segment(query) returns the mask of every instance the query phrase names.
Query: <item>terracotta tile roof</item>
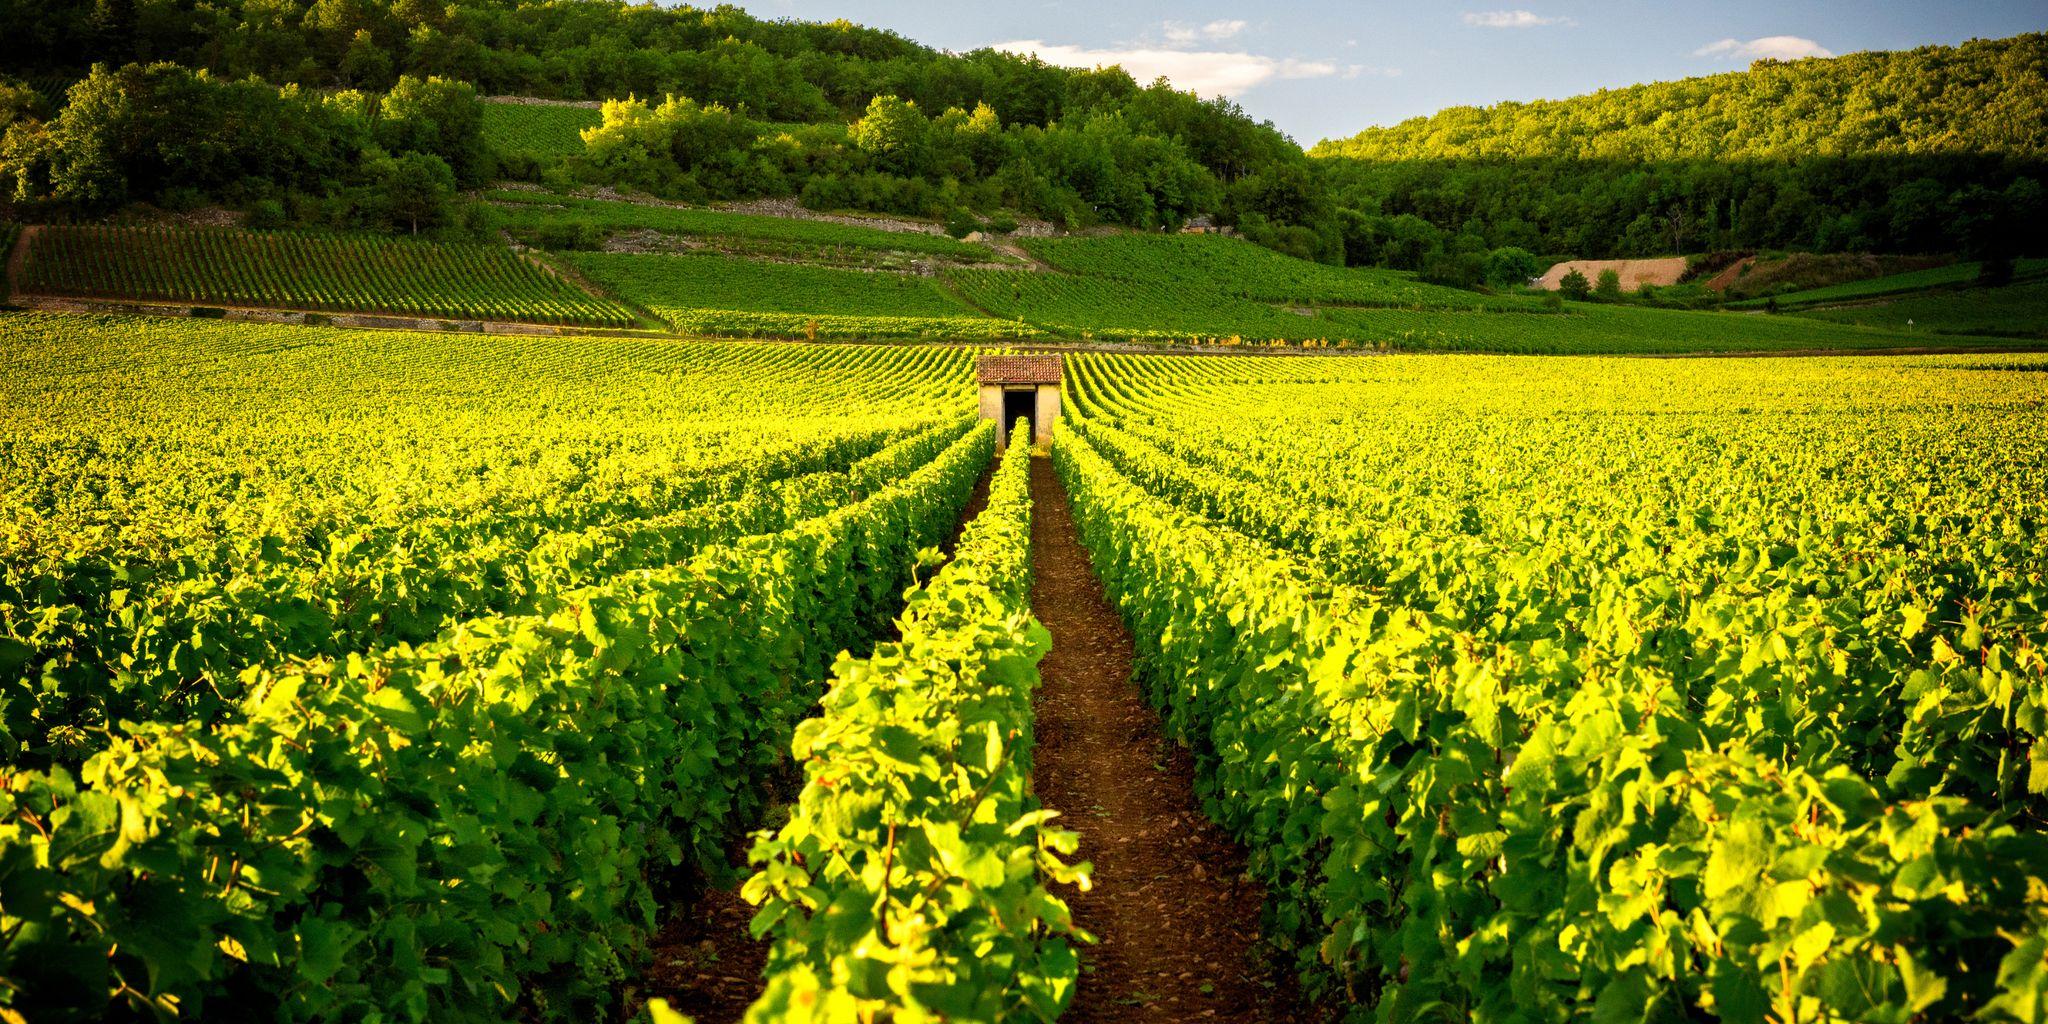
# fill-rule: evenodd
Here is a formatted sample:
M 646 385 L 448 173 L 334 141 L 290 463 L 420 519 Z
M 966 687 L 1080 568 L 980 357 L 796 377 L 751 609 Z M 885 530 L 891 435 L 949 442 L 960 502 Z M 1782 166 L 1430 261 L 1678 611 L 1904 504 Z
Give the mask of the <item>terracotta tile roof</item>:
M 1061 358 L 1057 355 L 1016 355 L 1012 356 L 979 356 L 977 367 L 979 383 L 984 385 L 1023 384 L 1061 384 Z

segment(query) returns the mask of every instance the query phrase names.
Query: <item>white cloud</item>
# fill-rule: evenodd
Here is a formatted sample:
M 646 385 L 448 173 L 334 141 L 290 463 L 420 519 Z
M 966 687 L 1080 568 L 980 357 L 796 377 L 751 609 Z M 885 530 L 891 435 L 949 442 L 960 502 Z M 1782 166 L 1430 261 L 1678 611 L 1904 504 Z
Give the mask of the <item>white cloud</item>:
M 1574 25 L 1570 18 L 1559 16 L 1543 16 L 1527 10 L 1518 9 L 1486 12 L 1467 12 L 1461 17 L 1465 24 L 1477 27 L 1501 29 L 1516 28 L 1527 28 L 1556 25 Z
M 1248 27 L 1248 21 L 1233 19 L 1220 19 L 1198 27 L 1175 22 L 1166 22 L 1164 26 L 1165 37 L 1169 44 L 1179 46 L 1191 45 L 1201 40 L 1220 41 L 1235 37 Z
M 1156 47 L 1102 48 L 1050 44 L 1037 39 L 994 43 L 993 49 L 1024 55 L 1033 55 L 1053 65 L 1081 68 L 1120 65 L 1142 84 L 1163 76 L 1177 88 L 1207 96 L 1234 95 L 1275 79 L 1312 79 L 1347 75 L 1351 69 L 1330 61 L 1280 58 L 1237 52 L 1169 49 Z
M 1810 57 L 1833 57 L 1834 53 L 1810 39 L 1793 36 L 1768 36 L 1743 42 L 1729 37 L 1696 49 L 1694 56 L 1724 58 L 1742 61 L 1753 61 L 1761 59 L 1792 60 Z

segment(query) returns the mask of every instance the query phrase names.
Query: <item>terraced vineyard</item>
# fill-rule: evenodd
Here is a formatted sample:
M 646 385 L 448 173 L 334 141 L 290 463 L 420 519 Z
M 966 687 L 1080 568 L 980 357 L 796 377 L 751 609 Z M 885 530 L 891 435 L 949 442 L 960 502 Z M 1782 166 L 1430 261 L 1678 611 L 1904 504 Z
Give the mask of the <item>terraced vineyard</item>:
M 142 300 L 205 305 L 271 307 L 295 310 L 368 313 L 607 327 L 631 326 L 632 313 L 614 302 L 586 294 L 576 286 L 505 249 L 486 245 L 434 243 L 372 236 L 324 236 L 215 229 L 42 226 L 30 238 L 18 290 L 34 295 Z
M 731 336 L 808 337 L 918 337 L 993 338 L 1026 336 L 1039 333 L 1030 328 L 986 317 L 948 292 L 930 277 L 695 255 L 572 253 L 567 257 L 584 275 L 622 297 L 651 309 L 676 329 L 688 333 Z
M 1093 355 L 1071 358 L 1070 412 L 1053 452 L 1102 580 L 1138 641 L 1139 684 L 1198 760 L 1206 806 L 1241 840 L 1274 902 L 1269 916 L 1313 987 L 1388 1019 L 2032 1020 L 2040 1003 L 2048 935 L 2048 841 L 2040 830 L 2048 713 L 2048 360 L 2041 357 L 1772 361 L 1215 360 Z
M 652 231 L 750 248 L 772 247 L 781 254 L 823 261 L 856 253 L 901 252 L 971 262 L 994 260 L 997 255 L 986 246 L 958 241 L 946 235 L 889 231 L 864 226 L 700 208 L 572 197 L 543 192 L 495 190 L 485 194 L 513 233 L 538 237 L 537 231 L 583 229 L 598 235 L 628 231 Z

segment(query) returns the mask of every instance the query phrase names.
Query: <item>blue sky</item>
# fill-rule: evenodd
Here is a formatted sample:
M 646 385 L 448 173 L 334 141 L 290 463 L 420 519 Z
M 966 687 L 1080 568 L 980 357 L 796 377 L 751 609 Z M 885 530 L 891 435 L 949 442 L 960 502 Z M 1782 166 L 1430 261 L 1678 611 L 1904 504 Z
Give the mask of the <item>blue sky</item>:
M 741 0 L 757 16 L 851 21 L 892 30 L 926 44 L 959 51 L 994 45 L 1035 52 L 1057 64 L 1123 63 L 1143 80 L 1162 71 L 1183 88 L 1234 97 L 1255 117 L 1272 120 L 1304 145 L 1456 105 L 1569 96 L 1602 88 L 1739 69 L 1758 56 L 1824 55 L 1991 38 L 2048 29 L 2048 0 L 1697 0 L 1683 4 L 1632 0 L 1518 0 L 1430 3 L 1341 0 L 1253 4 L 1215 0 L 1112 2 L 1096 0 Z

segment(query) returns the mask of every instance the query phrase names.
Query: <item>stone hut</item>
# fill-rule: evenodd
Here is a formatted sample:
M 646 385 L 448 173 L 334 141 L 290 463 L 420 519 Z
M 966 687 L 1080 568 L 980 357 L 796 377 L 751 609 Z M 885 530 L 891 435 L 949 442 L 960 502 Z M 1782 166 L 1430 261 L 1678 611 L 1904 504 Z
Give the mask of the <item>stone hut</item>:
M 1053 424 L 1060 414 L 1062 374 L 1061 356 L 1055 355 L 1014 355 L 1010 356 L 982 356 L 977 360 L 980 417 L 997 420 L 999 444 L 1007 447 L 1011 425 L 1021 417 L 1028 421 L 1033 444 L 1050 443 Z

